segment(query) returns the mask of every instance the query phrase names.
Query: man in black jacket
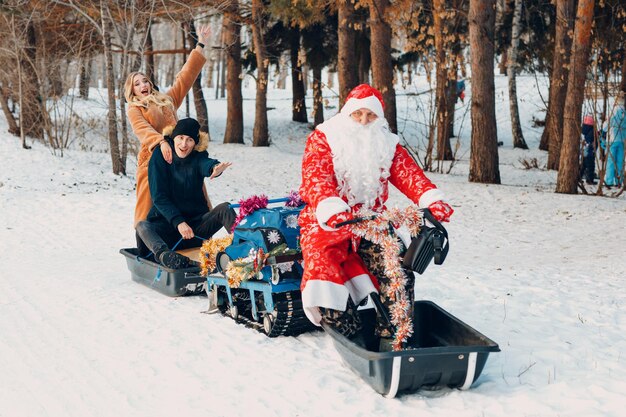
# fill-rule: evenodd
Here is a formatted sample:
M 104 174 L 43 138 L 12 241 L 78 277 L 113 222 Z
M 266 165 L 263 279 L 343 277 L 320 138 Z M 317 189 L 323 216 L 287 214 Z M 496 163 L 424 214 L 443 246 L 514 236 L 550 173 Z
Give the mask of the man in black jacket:
M 209 157 L 206 148 L 208 144 L 208 134 L 199 131 L 199 123 L 194 119 L 188 118 L 179 121 L 173 129 L 166 129 L 163 140 L 168 141 L 174 151 L 171 165 L 165 160 L 158 145 L 155 149 L 149 163 L 148 178 L 153 205 L 146 220 L 138 223 L 136 229 L 139 236 L 154 255 L 156 259 L 168 268 L 177 269 L 189 267 L 189 258 L 170 250 L 182 238 L 184 239 L 176 249 L 201 246 L 200 240 L 191 241 L 195 236 L 208 239 L 224 226 L 229 232 L 237 215 L 228 203 L 222 203 L 210 211 L 207 206 L 207 201 L 203 191 L 204 177 L 215 178 L 230 166 L 230 162 L 220 162 Z

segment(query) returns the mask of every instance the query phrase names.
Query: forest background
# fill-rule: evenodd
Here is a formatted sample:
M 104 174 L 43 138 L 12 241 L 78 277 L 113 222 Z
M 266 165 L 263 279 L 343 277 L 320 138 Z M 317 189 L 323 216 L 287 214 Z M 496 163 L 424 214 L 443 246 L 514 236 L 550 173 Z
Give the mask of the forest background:
M 211 23 L 213 36 L 205 51 L 210 62 L 193 86 L 193 105 L 187 98 L 186 115 L 192 105 L 205 131 L 210 117 L 202 87 L 214 87 L 215 95 L 227 100 L 227 121 L 222 140 L 226 143 L 244 143 L 242 84 L 255 83 L 256 93 L 251 146 L 269 146 L 267 89 L 285 89 L 287 80 L 291 79 L 292 121 L 317 125 L 341 106 L 348 92 L 359 83 L 370 83 L 384 94 L 386 117 L 393 132 L 406 121 L 397 119 L 396 90 L 412 83 L 414 76 L 425 73 L 430 88 L 420 93 L 429 98 L 420 147 L 408 147 L 427 171 L 449 172 L 457 156 L 460 142 L 454 140 L 455 125 L 468 114 L 454 114 L 461 84 L 472 84 L 471 104 L 467 110 L 472 123 L 469 182 L 500 184 L 494 78 L 496 71 L 507 74 L 513 147 L 527 149 L 519 118 L 516 76 L 520 71 L 549 77 L 549 94 L 539 97 L 545 106 L 545 117 L 538 117 L 534 125 L 544 129 L 539 148 L 548 152 L 547 165 L 536 168 L 558 170 L 556 192 L 574 194 L 578 192 L 617 196 L 624 191 L 602 187 L 606 158 L 602 151 L 596 154 L 600 185 L 588 191 L 580 179 L 582 113 L 594 115 L 598 128 L 611 117 L 618 92 L 626 90 L 626 34 L 626 7 L 621 0 L 430 0 L 426 1 L 354 0 L 319 1 L 305 0 L 228 0 L 214 1 L 122 0 L 5 0 L 0 3 L 0 63 L 0 103 L 11 134 L 21 137 L 23 149 L 29 148 L 28 140 L 40 140 L 58 156 L 80 136 L 107 137 L 113 174 L 126 174 L 129 154 L 134 155 L 138 144 L 129 132 L 122 89 L 128 72 L 142 70 L 159 86 L 169 86 L 197 39 L 195 29 L 201 23 Z M 77 89 L 80 98 L 89 98 L 89 87 L 105 87 L 108 95 L 107 118 L 84 119 L 74 111 L 71 90 Z M 312 113 L 306 108 L 305 95 L 310 88 L 313 95 Z M 537 165 L 536 158 L 523 161 L 531 168 Z

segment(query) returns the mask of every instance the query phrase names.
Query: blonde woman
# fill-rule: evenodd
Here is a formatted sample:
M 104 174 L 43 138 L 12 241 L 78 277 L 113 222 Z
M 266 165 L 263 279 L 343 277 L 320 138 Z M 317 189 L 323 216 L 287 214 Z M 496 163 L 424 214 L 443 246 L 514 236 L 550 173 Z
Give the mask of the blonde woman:
M 127 116 L 134 132 L 141 144 L 138 156 L 138 165 L 136 177 L 136 191 L 137 199 L 134 218 L 134 225 L 145 219 L 152 206 L 152 202 L 148 182 L 148 164 L 153 151 L 158 145 L 166 162 L 172 164 L 172 147 L 164 138 L 162 132 L 166 126 L 176 125 L 177 119 L 177 111 L 201 70 L 206 61 L 203 52 L 204 45 L 210 34 L 210 27 L 206 25 L 199 29 L 198 42 L 182 69 L 177 75 L 172 87 L 164 94 L 156 90 L 151 82 L 144 73 L 136 72 L 129 74 L 125 83 L 124 90 L 125 98 L 128 104 Z

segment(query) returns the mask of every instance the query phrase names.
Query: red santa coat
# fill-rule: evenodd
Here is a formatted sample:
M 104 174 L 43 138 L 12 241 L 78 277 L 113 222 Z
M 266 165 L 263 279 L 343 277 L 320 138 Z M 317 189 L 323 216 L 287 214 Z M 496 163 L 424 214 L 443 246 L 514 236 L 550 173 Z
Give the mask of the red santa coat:
M 316 130 L 308 137 L 302 164 L 302 183 L 299 191 L 300 195 L 307 204 L 299 216 L 301 230 L 300 245 L 302 249 L 304 265 L 304 273 L 301 285 L 303 306 L 308 317 L 312 322 L 319 325 L 321 317 L 317 306 L 343 311 L 347 306 L 348 295 L 357 303 L 364 299 L 368 294 L 378 289 L 377 279 L 369 274 L 361 258 L 350 250 L 351 234 L 347 228 L 331 229 L 324 224 L 333 215 L 349 210 L 353 213 L 358 211 L 360 204 L 350 208 L 346 198 L 339 197 L 337 180 L 334 169 L 331 149 L 323 132 Z M 372 210 L 381 212 L 388 197 L 388 187 L 389 181 L 411 200 L 421 207 L 427 207 L 433 202 L 440 200 L 442 195 L 404 148 L 397 144 L 387 179 L 381 178 L 382 192 Z

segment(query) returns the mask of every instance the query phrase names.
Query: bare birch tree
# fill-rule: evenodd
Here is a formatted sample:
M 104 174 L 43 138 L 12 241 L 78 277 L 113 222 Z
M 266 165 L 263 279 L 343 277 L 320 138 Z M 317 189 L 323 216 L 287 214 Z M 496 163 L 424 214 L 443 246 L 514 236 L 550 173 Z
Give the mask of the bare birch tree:
M 520 32 L 522 5 L 522 0 L 515 0 L 513 18 L 511 37 L 511 43 L 508 56 L 508 78 L 509 104 L 511 119 L 513 142 L 514 148 L 529 149 L 524 139 L 520 121 L 517 93 L 516 77 L 518 64 L 518 53 Z
M 101 10 L 100 18 L 101 20 L 101 32 L 103 39 L 104 53 L 106 73 L 106 81 L 108 104 L 107 116 L 108 124 L 108 134 L 113 173 L 125 175 L 125 167 L 122 163 L 118 137 L 117 122 L 115 88 L 115 79 L 111 39 L 112 25 L 105 12 L 105 6 L 102 0 L 100 4 Z

